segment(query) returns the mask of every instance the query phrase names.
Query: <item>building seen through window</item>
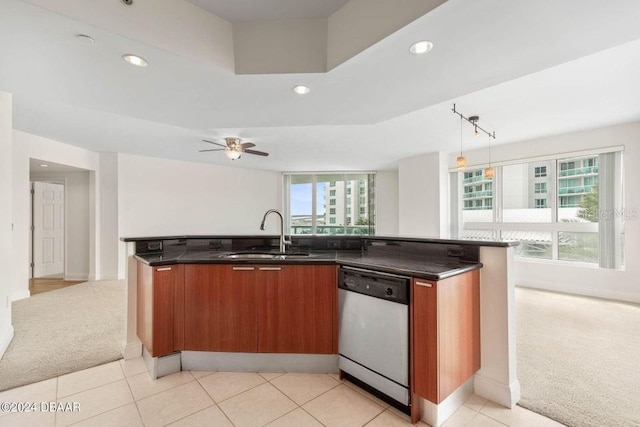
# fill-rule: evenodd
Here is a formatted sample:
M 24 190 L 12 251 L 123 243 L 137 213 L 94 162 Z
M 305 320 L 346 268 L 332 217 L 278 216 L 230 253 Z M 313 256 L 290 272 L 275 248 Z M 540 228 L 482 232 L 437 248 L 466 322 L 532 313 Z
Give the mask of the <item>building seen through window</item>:
M 604 199 L 610 201 L 606 207 L 600 206 L 601 176 L 603 158 L 607 165 L 605 174 L 608 178 L 607 192 L 620 187 L 621 153 L 605 153 L 588 156 L 536 161 L 499 166 L 495 179 L 487 179 L 482 169 L 462 171 L 461 181 L 459 211 L 461 228 L 460 236 L 465 238 L 488 239 L 498 238 L 519 240 L 521 244 L 515 248 L 516 255 L 521 257 L 590 263 L 612 268 L 621 265 L 621 250 L 623 239 L 623 229 L 618 222 L 603 222 L 600 214 L 601 208 L 609 212 L 621 212 L 621 199 L 612 195 Z M 618 258 L 605 260 L 600 252 L 602 244 L 615 248 Z M 610 239 L 603 243 L 602 238 Z
M 285 208 L 287 225 L 290 234 L 357 234 L 364 235 L 375 234 L 375 174 L 351 173 L 330 173 L 328 174 L 284 174 L 286 203 Z

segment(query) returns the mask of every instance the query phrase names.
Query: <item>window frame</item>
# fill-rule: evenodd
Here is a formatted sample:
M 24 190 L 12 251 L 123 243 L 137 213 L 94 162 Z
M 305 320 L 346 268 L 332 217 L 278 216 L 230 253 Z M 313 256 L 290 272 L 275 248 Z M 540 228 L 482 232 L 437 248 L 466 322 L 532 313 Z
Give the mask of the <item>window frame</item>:
M 286 234 L 295 235 L 325 235 L 325 233 L 342 235 L 375 235 L 376 221 L 376 206 L 375 199 L 376 171 L 328 171 L 326 172 L 283 172 L 282 210 L 285 224 Z M 292 234 L 291 213 L 291 181 L 293 176 L 302 176 L 310 179 L 312 191 L 310 233 L 298 230 L 298 234 Z M 358 205 L 366 206 L 366 212 L 363 216 L 368 220 L 366 226 L 359 225 L 354 229 L 355 223 L 350 225 L 348 221 L 353 219 L 351 212 L 352 201 L 354 192 L 350 191 L 356 179 L 355 185 L 366 186 L 368 190 L 359 195 L 366 200 Z M 328 192 L 324 200 L 326 204 L 324 213 L 318 214 L 322 206 L 322 202 L 317 200 L 319 183 L 326 183 L 325 191 L 335 191 L 337 182 L 344 182 L 344 191 L 331 197 Z M 326 227 L 320 230 L 320 226 L 329 225 L 318 221 L 323 215 L 327 219 L 327 223 L 331 222 L 330 215 L 336 215 L 334 219 L 341 224 L 334 227 Z M 341 197 L 344 204 L 342 212 L 332 214 L 330 210 L 333 207 L 341 207 L 337 201 Z M 328 180 L 327 176 L 336 177 L 340 176 L 340 180 Z M 335 229 L 342 229 L 341 233 L 334 233 Z
M 461 172 L 455 168 L 450 168 L 451 212 L 451 237 L 462 238 L 464 230 L 486 230 L 492 232 L 493 238 L 500 239 L 503 232 L 514 231 L 538 231 L 551 232 L 552 259 L 518 257 L 520 261 L 543 262 L 589 267 L 624 269 L 624 250 L 622 246 L 624 242 L 624 228 L 622 218 L 616 215 L 606 226 L 609 230 L 604 233 L 602 215 L 599 222 L 582 223 L 558 222 L 558 207 L 561 196 L 558 192 L 558 174 L 563 164 L 568 164 L 572 159 L 575 167 L 584 167 L 582 162 L 576 163 L 575 158 L 591 156 L 598 157 L 598 167 L 603 167 L 603 155 L 610 154 L 609 162 L 616 165 L 603 170 L 599 168 L 599 173 L 608 173 L 610 187 L 614 179 L 620 184 L 612 187 L 614 194 L 607 196 L 613 201 L 607 205 L 601 205 L 598 209 L 611 209 L 615 212 L 623 212 L 622 187 L 624 182 L 622 178 L 624 146 L 615 146 L 606 148 L 570 153 L 563 153 L 532 158 L 525 158 L 493 163 L 495 174 L 493 181 L 493 193 L 492 222 L 464 222 L 462 213 L 467 200 L 463 200 L 464 192 L 463 179 L 469 174 L 476 177 L 475 168 L 483 168 L 488 165 L 471 165 Z M 537 176 L 534 168 L 533 180 L 543 177 L 548 179 L 547 194 L 548 205 L 551 209 L 551 223 L 542 223 L 502 222 L 502 199 L 501 194 L 503 190 L 502 167 L 510 165 L 536 162 L 551 161 L 545 176 Z M 572 233 L 598 233 L 600 244 L 600 254 L 598 263 L 563 260 L 559 259 L 558 235 L 563 232 Z M 615 253 L 606 260 L 602 254 L 605 248 Z M 601 193 L 600 202 L 604 199 Z

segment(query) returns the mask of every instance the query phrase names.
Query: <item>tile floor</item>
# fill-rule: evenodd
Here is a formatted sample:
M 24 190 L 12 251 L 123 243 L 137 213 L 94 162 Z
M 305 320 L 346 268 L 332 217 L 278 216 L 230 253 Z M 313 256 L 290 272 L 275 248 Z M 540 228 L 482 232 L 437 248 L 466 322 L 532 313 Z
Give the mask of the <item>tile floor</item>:
M 408 417 L 358 387 L 331 374 L 259 373 L 240 373 L 184 371 L 151 382 L 142 358 L 115 362 L 51 379 L 0 393 L 0 402 L 36 402 L 38 411 L 29 413 L 0 413 L 0 425 L 5 426 L 153 426 L 318 426 L 355 426 L 382 427 L 409 426 Z M 555 422 L 519 407 L 510 410 L 474 395 L 443 425 L 448 427 L 465 426 L 560 426 Z M 79 402 L 79 411 L 66 412 L 42 411 L 41 402 Z

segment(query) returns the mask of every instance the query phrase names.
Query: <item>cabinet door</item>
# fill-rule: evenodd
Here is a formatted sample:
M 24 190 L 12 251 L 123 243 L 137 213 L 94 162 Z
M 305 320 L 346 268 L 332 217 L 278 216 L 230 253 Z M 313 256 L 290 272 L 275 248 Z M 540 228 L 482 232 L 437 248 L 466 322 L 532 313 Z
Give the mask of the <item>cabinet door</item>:
M 434 403 L 438 403 L 438 367 L 437 363 L 438 349 L 438 332 L 437 290 L 438 282 L 429 281 L 420 279 L 412 279 L 411 308 L 411 328 L 412 332 L 411 353 L 411 367 L 414 392 Z
M 186 265 L 185 270 L 185 289 L 184 346 L 186 350 L 241 352 L 257 352 L 256 291 L 256 272 L 254 266 L 208 265 Z
M 412 313 L 412 365 L 414 392 L 436 404 L 441 402 L 474 374 L 480 367 L 480 327 L 479 304 L 479 271 L 475 270 L 436 282 L 413 278 Z
M 260 302 L 258 306 L 259 341 L 258 346 L 260 352 L 275 353 L 295 353 L 334 354 L 334 336 L 336 300 L 336 267 L 331 265 L 283 265 L 281 266 L 264 266 L 259 270 L 257 287 Z
M 182 288 L 184 281 L 183 266 L 177 265 L 151 267 L 140 262 L 138 266 L 137 301 L 137 333 L 143 344 L 153 357 L 164 355 L 180 349 L 182 328 L 181 323 L 181 304 Z

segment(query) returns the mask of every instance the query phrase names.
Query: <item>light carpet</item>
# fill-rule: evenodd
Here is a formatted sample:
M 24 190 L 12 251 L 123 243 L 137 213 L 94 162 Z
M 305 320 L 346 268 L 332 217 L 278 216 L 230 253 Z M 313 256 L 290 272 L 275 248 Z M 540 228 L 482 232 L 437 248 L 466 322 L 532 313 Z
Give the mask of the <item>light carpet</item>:
M 612 301 L 523 288 L 516 288 L 516 319 L 518 376 L 520 381 L 522 398 L 519 405 L 570 426 L 640 426 L 640 305 Z
M 120 281 L 109 281 L 89 282 L 33 296 L 29 298 L 13 302 L 12 307 L 12 321 L 14 328 L 14 338 L 0 362 L 0 391 L 66 374 L 120 359 L 125 323 L 125 280 Z

